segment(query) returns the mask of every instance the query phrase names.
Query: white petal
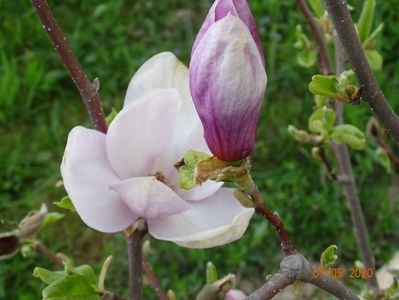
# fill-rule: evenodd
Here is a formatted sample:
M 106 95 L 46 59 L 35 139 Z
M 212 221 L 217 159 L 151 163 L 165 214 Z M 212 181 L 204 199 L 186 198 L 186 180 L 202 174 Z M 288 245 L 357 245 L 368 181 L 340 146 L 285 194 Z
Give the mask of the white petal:
M 131 80 L 128 87 L 125 98 L 124 107 L 141 97 L 151 92 L 156 89 L 174 88 L 178 90 L 183 100 L 184 99 L 190 99 L 190 94 L 188 84 L 188 68 L 179 60 L 178 60 L 174 54 L 170 52 L 163 52 L 154 56 L 145 62 L 136 73 Z
M 111 186 L 111 189 L 115 190 L 135 214 L 146 219 L 161 218 L 185 211 L 191 207 L 172 190 L 154 177 L 137 177 L 135 178 L 120 182 Z
M 120 199 L 116 192 L 109 189 L 109 185 L 120 180 L 111 168 L 107 159 L 105 147 L 105 135 L 95 130 L 87 129 L 83 127 L 75 127 L 69 134 L 66 148 L 61 166 L 61 172 L 66 190 L 78 213 L 84 222 L 89 226 L 97 230 L 104 232 L 115 232 L 123 230 L 134 222 L 137 218 L 124 202 Z
M 179 214 L 161 219 L 148 221 L 149 231 L 151 235 L 158 239 L 172 241 L 179 245 L 190 248 L 207 248 L 225 244 L 237 240 L 243 235 L 255 210 L 242 207 L 233 195 L 233 190 L 222 188 L 212 196 L 205 200 L 196 202 L 191 202 L 192 209 Z
M 176 121 L 180 107 L 180 97 L 177 91 L 173 89 L 164 89 L 162 90 L 156 90 L 144 96 L 123 109 L 116 117 L 110 125 L 107 135 L 107 149 L 108 157 L 113 168 L 119 175 L 123 179 L 128 179 L 134 177 L 155 175 L 151 174 L 155 160 L 166 152 L 170 146 L 174 133 Z

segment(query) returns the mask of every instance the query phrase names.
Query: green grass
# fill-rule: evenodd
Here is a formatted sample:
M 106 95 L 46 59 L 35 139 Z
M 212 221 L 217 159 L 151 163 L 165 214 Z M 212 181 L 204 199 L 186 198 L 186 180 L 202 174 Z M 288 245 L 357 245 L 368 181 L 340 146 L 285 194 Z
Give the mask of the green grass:
M 60 199 L 66 193 L 55 184 L 60 178 L 59 167 L 69 129 L 79 124 L 91 126 L 78 93 L 41 27 L 28 1 L 0 1 L 0 231 L 10 230 L 29 210 L 39 207 L 41 202 L 47 202 L 53 211 L 58 209 L 50 204 Z M 350 216 L 339 187 L 330 182 L 319 162 L 311 158 L 309 147 L 299 145 L 287 134 L 288 123 L 304 129 L 313 104 L 307 86 L 316 69 L 303 69 L 295 62 L 295 25 L 304 21 L 292 0 L 250 1 L 258 22 L 266 56 L 269 83 L 259 129 L 257 145 L 253 157 L 254 175 L 270 206 L 283 217 L 298 249 L 316 261 L 321 253 L 329 244 L 338 244 L 341 262 L 350 265 L 360 258 L 351 228 Z M 188 63 L 190 48 L 210 1 L 167 0 L 163 1 L 85 1 L 69 0 L 65 1 L 49 1 L 58 20 L 75 52 L 91 79 L 99 77 L 101 84 L 100 91 L 106 113 L 113 107 L 120 109 L 129 79 L 143 62 L 156 53 L 167 50 L 175 52 L 183 62 Z M 226 246 L 208 250 L 187 250 L 166 242 L 152 241 L 153 250 L 150 258 L 164 288 L 173 288 L 180 299 L 191 299 L 204 282 L 205 263 L 210 260 L 214 261 L 220 274 L 234 272 L 253 289 L 267 274 L 276 271 L 281 254 L 274 230 L 259 217 L 255 217 L 246 235 L 241 240 Z M 369 141 L 365 152 L 351 152 L 361 200 L 370 233 L 371 244 L 378 266 L 387 261 L 398 243 L 398 196 L 388 191 L 398 184 L 396 175 L 388 174 L 372 156 L 375 146 Z M 125 244 L 121 235 L 103 235 L 86 228 L 77 216 L 68 213 L 65 219 L 52 228 L 47 229 L 39 236 L 55 251 L 61 251 L 73 257 L 78 264 L 91 263 L 98 268 L 107 255 L 115 255 L 105 287 L 122 294 L 126 293 L 127 278 Z M 383 90 L 395 109 L 399 111 L 399 83 L 393 79 L 399 77 L 398 37 L 395 32 L 399 8 L 397 1 L 389 0 L 377 4 L 377 19 L 385 21 L 384 33 L 377 46 L 383 53 L 385 60 L 384 71 L 377 74 Z M 52 267 L 45 259 L 35 256 L 23 259 L 19 255 L 0 264 L 0 299 L 30 300 L 40 298 L 41 283 L 31 276 L 34 266 Z M 346 107 L 345 118 L 363 130 L 371 114 L 366 105 Z M 362 0 L 351 1 L 357 17 Z M 150 288 L 146 288 L 146 299 L 156 299 Z

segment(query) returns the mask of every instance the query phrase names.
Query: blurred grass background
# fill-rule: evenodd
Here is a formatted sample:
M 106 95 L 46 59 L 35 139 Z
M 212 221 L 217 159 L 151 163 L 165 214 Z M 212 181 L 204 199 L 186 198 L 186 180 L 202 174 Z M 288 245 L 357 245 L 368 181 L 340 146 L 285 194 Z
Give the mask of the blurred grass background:
M 331 244 L 337 244 L 340 263 L 353 266 L 355 260 L 360 258 L 352 231 L 350 216 L 338 185 L 329 181 L 319 162 L 312 158 L 308 147 L 299 145 L 289 136 L 286 129 L 289 123 L 304 129 L 313 105 L 312 97 L 306 87 L 317 68 L 305 69 L 297 65 L 294 46 L 296 24 L 305 22 L 292 0 L 252 0 L 250 4 L 257 21 L 266 56 L 269 82 L 258 133 L 258 140 L 253 157 L 254 175 L 270 206 L 283 217 L 295 243 L 301 252 L 316 261 L 324 249 Z M 79 124 L 91 127 L 79 95 L 56 53 L 52 48 L 28 1 L 20 0 L 10 1 L 0 0 L 0 232 L 12 229 L 29 210 L 39 208 L 41 202 L 46 202 L 52 210 L 59 210 L 51 204 L 65 195 L 63 188 L 56 188 L 56 182 L 60 179 L 59 166 L 68 133 L 72 127 Z M 155 0 L 130 1 L 66 0 L 49 2 L 69 42 L 91 79 L 99 77 L 101 84 L 100 92 L 106 114 L 113 108 L 121 109 L 125 90 L 132 75 L 150 56 L 162 51 L 172 51 L 188 65 L 190 48 L 211 1 Z M 208 250 L 191 250 L 180 248 L 171 243 L 152 241 L 153 251 L 150 258 L 163 287 L 174 289 L 179 299 L 191 299 L 204 283 L 205 263 L 210 260 L 216 264 L 220 274 L 237 273 L 239 286 L 250 291 L 269 274 L 276 270 L 281 255 L 275 233 L 264 220 L 254 217 L 250 227 L 243 239 L 227 246 Z M 399 242 L 398 223 L 399 204 L 397 175 L 387 173 L 373 154 L 377 146 L 369 141 L 365 151 L 351 153 L 361 200 L 370 233 L 371 246 L 378 266 L 389 259 Z M 73 257 L 77 264 L 90 263 L 98 269 L 103 259 L 110 254 L 114 255 L 106 288 L 121 294 L 126 294 L 127 276 L 125 246 L 123 235 L 103 235 L 85 227 L 76 215 L 66 212 L 66 217 L 52 228 L 41 233 L 40 238 L 52 249 Z M 384 21 L 385 27 L 377 47 L 384 56 L 384 68 L 377 75 L 382 88 L 395 110 L 399 112 L 399 38 L 397 31 L 399 12 L 399 1 L 387 0 L 377 2 L 377 22 Z M 19 254 L 12 259 L 0 262 L 0 299 L 30 300 L 40 298 L 41 283 L 31 276 L 34 266 L 53 267 L 44 259 L 35 255 L 23 260 Z M 346 107 L 345 119 L 364 129 L 370 114 L 366 104 L 355 107 Z M 362 0 L 352 0 L 355 18 L 359 16 Z M 156 299 L 151 289 L 146 287 L 146 299 Z M 362 281 L 349 283 L 359 286 Z

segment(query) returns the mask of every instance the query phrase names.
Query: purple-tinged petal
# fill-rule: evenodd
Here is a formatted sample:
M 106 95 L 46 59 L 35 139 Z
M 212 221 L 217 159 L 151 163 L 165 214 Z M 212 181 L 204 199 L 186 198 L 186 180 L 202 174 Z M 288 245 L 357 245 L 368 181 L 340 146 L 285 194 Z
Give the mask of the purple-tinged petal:
M 178 92 L 174 89 L 164 89 L 160 90 L 156 90 L 135 101 L 123 109 L 115 118 L 109 127 L 106 140 L 108 158 L 112 167 L 122 179 L 128 179 L 134 177 L 155 175 L 151 173 L 153 169 L 154 161 L 166 151 L 169 147 L 174 134 L 176 119 L 179 113 L 181 100 Z
M 246 298 L 247 297 L 245 293 L 244 293 L 240 290 L 231 290 L 227 292 L 226 296 L 226 300 L 242 300 Z
M 256 130 L 267 81 L 266 74 L 255 44 L 244 23 L 236 17 L 228 15 L 210 27 L 202 38 L 200 43 L 192 58 L 190 66 L 190 88 L 194 103 L 203 125 L 206 142 L 212 153 L 223 160 L 229 161 L 242 159 L 249 155 L 253 148 L 255 142 Z
M 154 177 L 138 177 L 127 180 L 113 184 L 110 188 L 116 191 L 119 195 L 134 213 L 139 216 L 146 219 L 155 219 L 162 218 L 182 212 L 190 208 L 190 205 L 182 199 L 171 189 L 163 183 Z
M 201 201 L 191 202 L 192 208 L 182 213 L 160 219 L 152 219 L 148 220 L 149 231 L 151 235 L 158 239 L 172 241 L 179 245 L 190 248 L 206 248 L 213 247 L 229 243 L 238 239 L 243 235 L 255 210 L 242 207 L 233 195 L 233 189 L 221 188 L 215 194 L 205 200 Z
M 193 55 L 199 43 L 208 29 L 216 22 L 220 20 L 229 15 L 235 16 L 239 18 L 243 21 L 250 32 L 258 49 L 259 54 L 262 61 L 263 65 L 265 65 L 265 60 L 262 45 L 259 36 L 254 18 L 246 0 L 216 0 L 210 9 L 206 18 L 197 36 L 192 49 L 192 55 Z
M 87 129 L 83 127 L 75 127 L 69 134 L 66 148 L 61 166 L 61 172 L 65 188 L 78 213 L 84 222 L 90 227 L 103 232 L 117 232 L 123 230 L 135 221 L 137 217 L 119 197 L 116 192 L 109 189 L 109 185 L 121 181 L 112 169 L 107 159 L 105 141 L 105 135 L 95 130 Z

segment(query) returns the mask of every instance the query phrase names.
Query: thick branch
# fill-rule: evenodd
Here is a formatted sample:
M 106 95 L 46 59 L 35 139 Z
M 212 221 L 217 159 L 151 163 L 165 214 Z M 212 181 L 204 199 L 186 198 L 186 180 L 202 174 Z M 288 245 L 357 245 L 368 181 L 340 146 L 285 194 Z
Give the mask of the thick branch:
M 323 32 L 322 31 L 316 21 L 310 9 L 305 0 L 296 0 L 297 5 L 305 17 L 310 27 L 313 34 L 318 45 L 318 60 L 320 68 L 321 73 L 325 75 L 332 73 L 332 66 L 327 47 Z
M 143 268 L 145 273 L 146 273 L 148 281 L 153 290 L 155 291 L 158 297 L 158 299 L 163 300 L 167 300 L 169 299 L 161 287 L 157 278 L 155 275 L 153 270 L 146 256 L 144 254 L 143 256 Z
M 379 87 L 375 77 L 367 60 L 362 46 L 357 34 L 350 14 L 347 7 L 347 1 L 343 0 L 324 0 L 326 8 L 328 11 L 332 19 L 338 36 L 352 66 L 362 90 L 361 96 L 366 101 L 370 108 L 375 114 L 396 143 L 399 144 L 399 118 L 388 103 Z
M 97 87 L 88 80 L 87 76 L 79 62 L 69 46 L 46 1 L 42 0 L 31 0 L 32 4 L 51 42 L 61 58 L 80 94 L 85 104 L 91 120 L 96 129 L 102 132 L 107 132 L 107 126 L 102 108 L 101 101 L 97 91 Z
M 341 182 L 342 189 L 347 201 L 351 215 L 352 221 L 354 225 L 355 236 L 357 240 L 359 250 L 362 256 L 365 267 L 373 269 L 373 276 L 367 280 L 370 288 L 378 289 L 378 284 L 375 275 L 375 266 L 369 242 L 367 229 L 363 213 L 357 191 L 356 183 L 353 174 L 348 147 L 345 145 L 341 145 L 333 144 L 334 154 L 340 169 L 342 181 Z M 336 64 L 336 72 L 338 75 L 342 73 L 344 69 L 344 61 L 341 43 L 335 38 Z M 336 105 L 337 125 L 342 124 L 344 120 L 343 115 L 343 104 L 337 101 Z
M 131 234 L 127 238 L 129 265 L 129 300 L 142 300 L 143 294 L 143 260 L 142 247 L 143 241 L 145 234 L 145 230 L 137 229 Z
M 267 282 L 260 288 L 245 299 L 248 300 L 267 300 L 271 299 L 283 289 L 289 286 L 297 280 L 301 281 L 305 283 L 310 283 L 318 287 L 342 300 L 360 300 L 357 296 L 353 294 L 350 290 L 346 289 L 342 283 L 328 275 L 322 274 L 315 276 L 313 274 L 313 267 L 305 257 L 300 254 L 295 254 L 284 258 L 280 265 L 280 270 Z

